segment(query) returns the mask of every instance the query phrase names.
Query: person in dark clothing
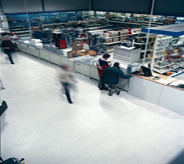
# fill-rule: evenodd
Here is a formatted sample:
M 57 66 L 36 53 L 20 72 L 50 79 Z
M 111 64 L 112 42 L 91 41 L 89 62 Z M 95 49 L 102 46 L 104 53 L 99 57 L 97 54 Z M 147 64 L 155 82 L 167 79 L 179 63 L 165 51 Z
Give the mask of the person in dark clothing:
M 127 79 L 131 77 L 130 75 L 126 75 L 120 70 L 119 63 L 117 62 L 115 62 L 113 66 L 114 67 L 109 67 L 104 70 L 103 73 L 102 77 L 103 79 L 103 83 L 108 85 L 109 89 L 109 96 L 113 96 L 111 95 L 115 92 L 117 92 L 117 96 L 118 94 L 119 96 L 120 90 L 117 89 L 117 85 L 119 81 L 119 77 Z
M 16 49 L 17 51 L 15 44 L 13 44 L 10 38 L 6 36 L 7 37 L 2 38 L 1 47 L 3 49 L 5 54 L 7 54 L 11 64 L 14 64 L 13 57 L 12 59 L 12 54 Z
M 100 57 L 97 61 L 97 69 L 99 77 L 99 81 L 98 86 L 100 90 L 106 89 L 106 88 L 103 82 L 102 75 L 103 72 L 106 68 L 111 66 L 111 63 L 107 62 L 107 58 L 108 60 L 110 56 L 109 54 L 104 54 L 101 59 Z

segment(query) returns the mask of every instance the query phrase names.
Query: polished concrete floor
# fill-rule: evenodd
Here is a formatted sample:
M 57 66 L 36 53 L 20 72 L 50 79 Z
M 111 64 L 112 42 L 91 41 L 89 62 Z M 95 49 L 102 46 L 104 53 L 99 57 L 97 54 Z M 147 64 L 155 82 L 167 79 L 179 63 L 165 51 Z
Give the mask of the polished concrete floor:
M 57 72 L 60 67 L 43 60 L 18 52 L 14 57 L 15 65 L 11 65 L 6 59 L 5 55 L 1 53 L 1 78 L 5 88 L 6 89 L 1 91 L 2 99 L 8 102 L 8 108 L 5 113 L 1 116 L 1 156 L 5 159 L 10 157 L 25 158 L 25 164 L 170 164 L 184 149 L 184 116 L 139 99 L 129 95 L 123 91 L 118 95 L 108 96 L 106 91 L 100 91 L 97 87 L 97 81 L 76 73 L 77 83 L 77 91 L 72 91 L 71 94 L 74 104 L 69 104 L 60 90 L 61 88 L 57 78 Z

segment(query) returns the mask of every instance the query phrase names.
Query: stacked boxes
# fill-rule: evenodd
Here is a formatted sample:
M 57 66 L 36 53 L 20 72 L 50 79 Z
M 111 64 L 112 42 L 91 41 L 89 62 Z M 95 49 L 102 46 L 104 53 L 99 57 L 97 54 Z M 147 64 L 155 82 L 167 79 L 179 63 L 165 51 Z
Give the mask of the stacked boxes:
M 77 43 L 73 43 L 72 48 L 73 52 L 74 51 L 82 50 L 83 48 L 83 44 Z
M 106 38 L 106 43 L 112 43 L 112 38 Z
M 112 37 L 119 36 L 119 32 L 117 31 L 108 31 L 109 34 L 110 32 L 110 37 Z
M 118 36 L 116 39 L 115 37 L 113 42 L 117 42 L 121 40 L 120 39 Z
M 119 33 L 120 36 L 129 34 L 129 30 L 127 29 L 123 29 L 125 30 L 120 30 Z
M 69 51 L 68 53 L 68 57 L 71 58 L 76 57 L 76 51 Z
M 83 44 L 77 43 L 73 43 L 72 47 L 72 51 L 68 51 L 67 54 L 68 57 L 71 58 L 78 56 L 76 54 L 76 53 L 78 50 L 82 50 L 83 48 Z
M 110 33 L 107 32 L 105 33 L 104 34 L 105 37 L 110 37 Z
M 126 37 L 121 37 L 121 41 L 125 41 L 126 39 Z

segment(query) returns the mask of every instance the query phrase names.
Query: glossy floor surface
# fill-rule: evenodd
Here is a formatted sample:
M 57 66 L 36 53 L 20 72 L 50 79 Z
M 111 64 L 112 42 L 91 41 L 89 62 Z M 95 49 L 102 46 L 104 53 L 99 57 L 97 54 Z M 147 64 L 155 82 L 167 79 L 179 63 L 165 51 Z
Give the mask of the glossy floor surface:
M 19 52 L 14 57 L 15 65 L 9 64 L 5 55 L 1 53 L 1 78 L 4 85 L 5 89 L 1 91 L 2 99 L 8 103 L 8 108 L 5 113 L 1 116 L 1 156 L 5 159 L 10 157 L 25 158 L 25 164 L 169 164 L 183 151 L 184 145 L 184 116 L 139 99 L 129 95 L 123 91 L 118 95 L 108 96 L 106 91 L 100 91 L 97 87 L 97 81 L 77 73 L 75 73 L 77 80 L 77 91 L 71 91 L 71 96 L 74 103 L 70 105 L 66 100 L 65 95 L 62 93 L 60 84 L 57 78 L 57 71 L 60 70 L 58 66 L 32 56 Z

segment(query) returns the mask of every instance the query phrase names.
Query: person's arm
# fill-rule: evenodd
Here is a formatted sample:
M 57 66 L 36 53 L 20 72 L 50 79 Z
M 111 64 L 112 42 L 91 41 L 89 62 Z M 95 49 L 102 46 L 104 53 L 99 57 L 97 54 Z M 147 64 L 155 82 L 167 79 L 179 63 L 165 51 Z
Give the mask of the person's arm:
M 122 79 L 123 78 L 127 79 L 131 77 L 131 75 L 126 75 L 122 72 L 124 71 L 119 70 L 119 75 Z

